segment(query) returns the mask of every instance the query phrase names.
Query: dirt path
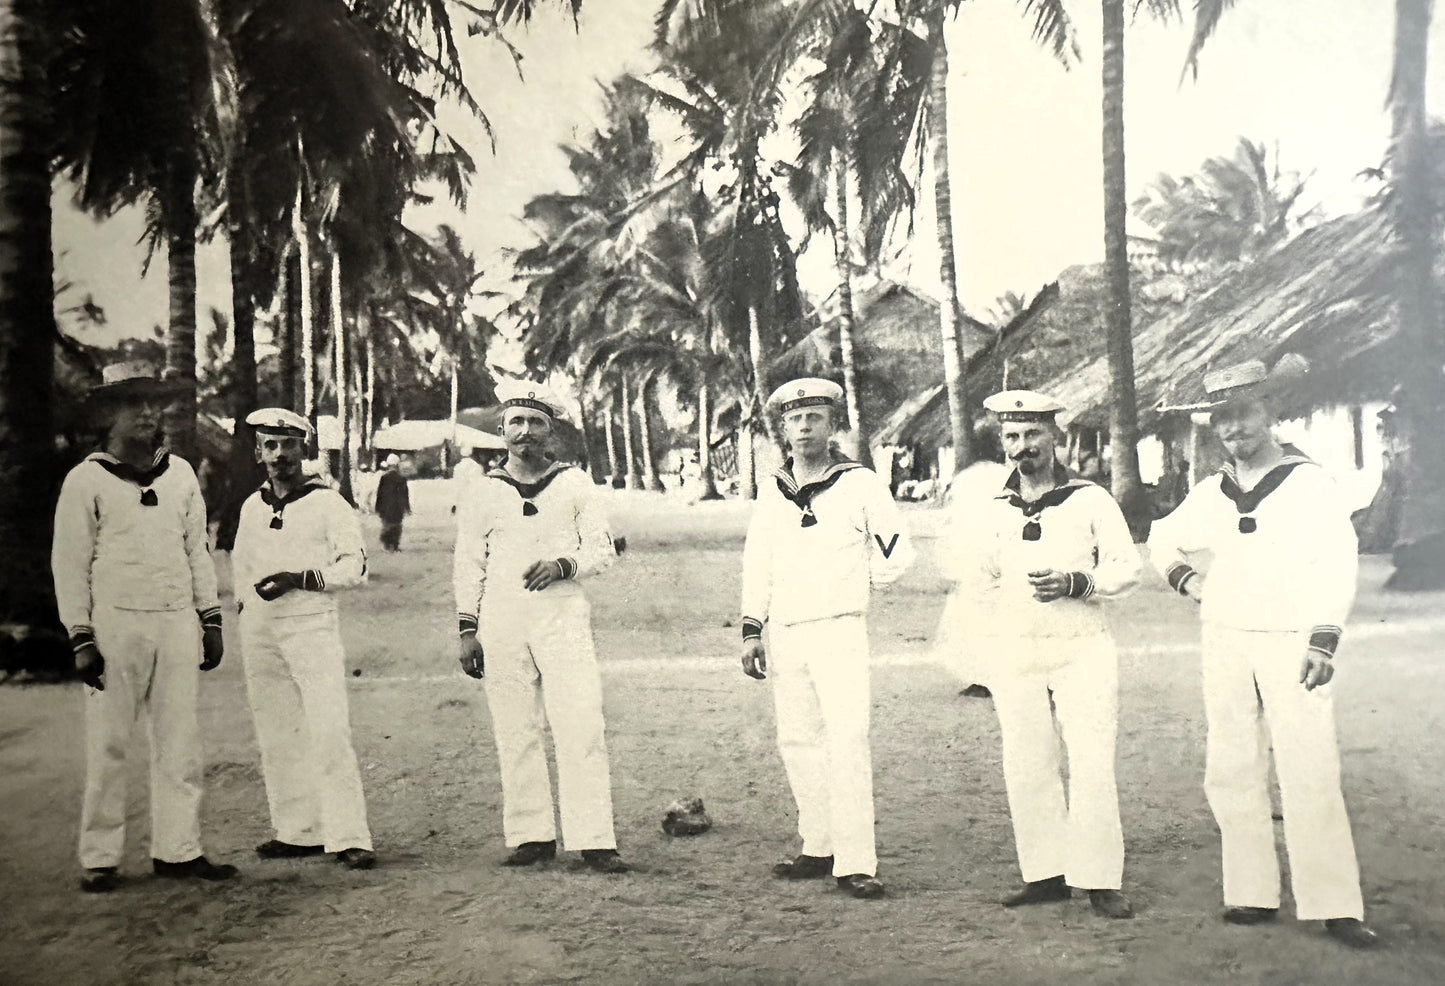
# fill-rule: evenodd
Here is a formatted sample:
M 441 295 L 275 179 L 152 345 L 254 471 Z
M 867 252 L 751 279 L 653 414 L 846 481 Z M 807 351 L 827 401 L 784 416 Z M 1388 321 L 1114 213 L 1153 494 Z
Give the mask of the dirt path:
M 959 697 L 960 682 L 926 659 L 944 588 L 929 557 L 936 514 L 911 512 L 924 560 L 875 610 L 875 761 L 880 861 L 890 897 L 878 903 L 846 900 L 826 882 L 792 887 L 768 879 L 770 864 L 795 849 L 790 798 L 773 740 L 770 691 L 736 671 L 734 617 L 744 507 L 735 503 L 688 507 L 635 493 L 615 498 L 630 551 L 593 595 L 605 678 L 619 840 L 636 873 L 611 879 L 580 871 L 573 853 L 544 871 L 503 870 L 497 768 L 480 687 L 454 670 L 449 580 L 450 524 L 443 485 L 419 482 L 402 554 L 374 556 L 372 581 L 346 601 L 353 721 L 381 867 L 354 874 L 327 861 L 259 862 L 249 848 L 269 836 L 255 742 L 235 651 L 202 688 L 209 771 L 204 831 L 210 856 L 242 865 L 243 879 L 227 886 L 176 886 L 150 879 L 144 847 L 145 799 L 138 769 L 131 794 L 135 828 L 118 893 L 92 898 L 75 890 L 74 843 L 82 769 L 79 686 L 0 688 L 0 984 L 593 984 L 1088 983 L 1433 984 L 1445 982 L 1445 788 L 1438 779 L 1445 760 L 1445 598 L 1380 596 L 1381 566 L 1369 564 L 1337 695 L 1346 780 L 1370 915 L 1389 947 L 1368 957 L 1346 952 L 1294 920 L 1252 930 L 1219 922 L 1219 841 L 1202 794 L 1203 734 L 1195 628 L 1184 602 L 1157 590 L 1139 592 L 1118 613 L 1123 660 L 1119 780 L 1128 855 L 1125 880 L 1140 913 L 1132 923 L 1096 920 L 1085 901 L 1006 913 L 993 900 L 1018 879 L 1002 785 L 996 722 L 990 703 Z M 658 827 L 667 802 L 687 793 L 704 797 L 717 825 L 697 839 L 671 840 Z

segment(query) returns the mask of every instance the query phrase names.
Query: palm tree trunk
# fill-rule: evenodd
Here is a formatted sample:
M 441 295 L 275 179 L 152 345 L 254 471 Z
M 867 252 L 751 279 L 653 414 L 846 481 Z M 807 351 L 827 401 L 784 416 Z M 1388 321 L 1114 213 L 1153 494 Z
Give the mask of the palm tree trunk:
M 604 428 L 609 467 L 608 485 L 612 488 L 621 488 L 624 482 L 622 469 L 619 462 L 615 439 L 613 421 L 614 416 L 612 399 L 609 398 L 604 415 Z
M 626 488 L 631 489 L 643 489 L 642 478 L 637 466 L 635 454 L 634 437 L 628 382 L 624 373 L 621 380 L 621 397 L 620 408 L 622 416 L 626 478 Z
M 282 404 L 289 409 L 300 411 L 297 400 L 298 395 L 297 380 L 298 346 L 300 331 L 300 278 L 297 257 L 297 245 L 293 240 L 283 252 L 281 274 L 284 293 L 284 309 L 281 315 L 281 330 L 278 342 L 278 362 L 279 366 Z
M 862 421 L 854 352 L 855 313 L 853 304 L 848 201 L 850 175 L 845 156 L 839 151 L 834 151 L 835 196 L 837 219 L 835 234 L 835 252 L 839 275 L 839 340 L 849 427 L 855 435 L 857 460 L 871 466 L 871 453 L 868 433 Z
M 949 403 L 950 430 L 955 473 L 969 463 L 970 427 L 962 360 L 963 340 L 960 325 L 955 252 L 952 227 L 951 186 L 948 154 L 947 109 L 948 54 L 944 36 L 944 8 L 940 3 L 938 12 L 928 23 L 928 39 L 934 50 L 928 97 L 928 113 L 931 132 L 931 157 L 935 190 L 935 204 L 942 290 L 940 316 L 946 390 Z
M 43 0 L 0 0 L 0 396 L 0 545 L 4 545 L 4 564 L 0 566 L 0 621 L 43 628 L 54 638 L 57 667 L 68 666 L 69 650 L 59 632 L 49 567 L 53 503 L 58 482 L 53 415 L 55 326 L 52 305 L 51 187 L 48 154 L 47 100 L 41 68 Z
M 364 404 L 365 416 L 363 422 L 363 435 L 368 459 L 371 467 L 375 466 L 372 442 L 376 431 L 375 414 L 376 377 L 375 368 L 375 319 L 373 318 L 365 336 L 365 357 L 366 361 L 364 389 Z
M 1445 411 L 1445 379 L 1442 375 L 1442 356 L 1445 352 L 1433 272 L 1438 236 L 1427 130 L 1427 42 L 1431 17 L 1431 0 L 1396 0 L 1394 64 L 1390 93 L 1392 124 L 1391 173 L 1395 230 L 1403 245 L 1401 270 L 1396 282 L 1397 316 L 1407 355 L 1397 407 L 1406 450 L 1403 474 L 1405 488 L 1390 587 L 1421 589 L 1445 586 L 1445 451 L 1439 437 L 1439 424 Z
M 595 409 L 590 406 L 587 399 L 587 391 L 585 387 L 581 387 L 578 394 L 583 448 L 584 465 L 595 485 L 605 485 L 606 479 L 602 472 L 602 465 L 600 457 L 594 454 L 594 444 L 596 440 L 596 424 L 594 419 Z
M 753 379 L 752 392 L 742 398 L 738 430 L 738 466 L 740 495 L 746 500 L 754 500 L 757 494 L 755 440 L 759 414 L 769 417 L 766 412 L 767 393 L 759 311 L 755 302 L 748 307 L 749 336 L 749 353 Z M 769 428 L 770 435 L 779 448 L 783 448 L 783 437 Z
M 651 380 L 651 376 L 645 376 L 640 384 L 636 402 L 640 427 L 639 435 L 641 444 L 643 475 L 643 489 L 656 492 L 666 492 L 658 474 L 654 457 L 651 435 L 651 426 L 647 403 L 647 394 Z
M 228 231 L 233 317 L 231 375 L 232 387 L 230 412 L 233 418 L 233 436 L 230 462 L 226 477 L 228 490 L 249 490 L 261 481 L 254 455 L 254 440 L 251 430 L 244 422 L 245 416 L 258 407 L 259 399 L 254 331 L 255 321 L 254 287 L 256 274 L 252 241 L 245 218 L 248 212 L 247 191 L 243 178 L 229 182 Z
M 716 480 L 711 459 L 711 414 L 710 389 L 704 374 L 698 388 L 698 451 L 699 481 L 703 489 L 698 500 L 714 500 L 722 498 L 716 486 Z
M 1138 456 L 1139 431 L 1133 353 L 1126 229 L 1127 203 L 1124 119 L 1124 0 L 1103 0 L 1102 74 L 1103 78 L 1103 145 L 1105 270 L 1108 294 L 1105 316 L 1107 351 L 1111 382 L 1110 435 L 1112 450 L 1112 490 L 1137 540 L 1146 535 L 1150 519 L 1148 499 L 1143 489 Z
M 196 283 L 195 248 L 198 219 L 194 198 L 196 174 L 194 161 L 186 152 L 177 152 L 168 161 L 165 192 L 164 221 L 167 231 L 169 299 L 169 317 L 166 338 L 166 371 L 182 383 L 184 389 L 168 408 L 164 418 L 168 446 L 194 466 L 200 464 L 196 441 Z
M 330 296 L 331 328 L 333 333 L 337 416 L 341 443 L 338 468 L 340 491 L 348 500 L 354 499 L 352 488 L 351 391 L 346 358 L 348 341 L 343 312 L 342 291 L 342 270 L 339 249 L 333 244 L 330 268 Z
M 301 340 L 302 406 L 301 412 L 310 422 L 314 430 L 317 425 L 316 367 L 313 276 L 310 235 L 305 216 L 305 193 L 304 178 L 299 181 L 293 216 L 293 234 L 296 243 L 299 272 L 299 309 Z M 315 434 L 313 430 L 313 445 L 308 451 L 314 454 L 317 450 Z

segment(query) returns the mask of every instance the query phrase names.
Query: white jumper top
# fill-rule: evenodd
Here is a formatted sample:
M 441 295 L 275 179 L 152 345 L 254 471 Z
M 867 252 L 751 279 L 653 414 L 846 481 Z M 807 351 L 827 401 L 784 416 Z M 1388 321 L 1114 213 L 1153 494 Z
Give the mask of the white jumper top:
M 68 473 L 57 501 L 52 549 L 52 567 L 60 619 L 73 636 L 89 634 L 95 607 L 148 611 L 196 610 L 204 619 L 219 614 L 216 575 L 207 544 L 205 506 L 196 476 L 187 461 L 160 449 L 149 470 L 136 470 L 104 452 L 93 453 Z
M 602 572 L 616 557 L 606 513 L 591 479 L 580 469 L 556 464 L 536 482 L 524 485 L 500 467 L 466 483 L 464 500 L 458 503 L 453 578 L 459 620 L 473 628 L 484 599 L 489 607 L 528 596 L 522 574 L 537 561 L 561 561 L 564 578 L 543 590 L 547 594 L 566 594 L 582 592 L 576 578 Z
M 791 459 L 775 475 L 775 483 L 763 485 L 753 512 L 743 553 L 742 608 L 745 636 L 760 631 L 763 622 L 789 625 L 867 612 L 871 585 L 892 584 L 912 562 L 915 553 L 905 524 L 886 484 L 877 474 L 856 462 L 837 461 L 818 481 L 799 487 L 791 473 Z
M 357 513 L 338 492 L 315 480 L 292 491 L 286 498 L 275 498 L 268 482 L 243 502 L 232 555 L 236 599 L 248 614 L 255 612 L 272 618 L 335 612 L 337 605 L 334 590 L 359 584 L 366 579 L 367 565 L 363 536 Z M 253 585 L 278 571 L 303 573 L 304 589 L 289 592 L 269 602 L 258 597 Z

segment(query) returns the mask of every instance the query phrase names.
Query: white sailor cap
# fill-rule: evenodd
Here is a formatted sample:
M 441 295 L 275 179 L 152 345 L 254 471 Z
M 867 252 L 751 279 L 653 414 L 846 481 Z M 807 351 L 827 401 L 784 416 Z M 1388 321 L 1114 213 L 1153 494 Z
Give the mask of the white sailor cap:
M 844 395 L 842 387 L 832 381 L 820 378 L 800 378 L 788 382 L 777 388 L 768 398 L 767 407 L 784 415 L 801 408 L 816 406 L 837 407 L 842 403 Z
M 560 404 L 555 394 L 545 385 L 531 381 L 521 380 L 501 380 L 496 387 L 497 398 L 503 406 L 503 420 L 505 421 L 506 408 L 523 407 L 539 411 L 553 419 L 561 419 L 565 417 L 565 410 Z
M 306 438 L 312 433 L 312 426 L 304 416 L 285 408 L 272 407 L 259 409 L 248 414 L 244 421 L 259 433 Z
M 999 422 L 1053 421 L 1055 414 L 1064 409 L 1063 405 L 1047 395 L 1027 390 L 1007 390 L 991 395 L 982 402 L 985 409 L 995 414 Z

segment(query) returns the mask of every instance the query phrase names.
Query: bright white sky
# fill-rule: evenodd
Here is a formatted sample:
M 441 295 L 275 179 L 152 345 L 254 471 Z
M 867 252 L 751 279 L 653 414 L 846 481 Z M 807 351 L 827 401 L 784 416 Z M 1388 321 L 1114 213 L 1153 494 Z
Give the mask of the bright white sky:
M 1261 0 L 1236 6 L 1206 49 L 1199 80 L 1178 85 L 1189 25 L 1137 24 L 1129 32 L 1126 70 L 1126 120 L 1130 199 L 1160 172 L 1187 173 L 1209 156 L 1231 153 L 1240 135 L 1279 146 L 1285 168 L 1313 174 L 1307 194 L 1332 214 L 1353 210 L 1368 189 L 1353 176 L 1382 160 L 1388 129 L 1384 103 L 1391 61 L 1393 5 L 1380 0 Z M 1016 0 L 973 0 L 951 28 L 950 135 L 960 290 L 966 308 L 981 316 L 1004 291 L 1030 295 L 1070 264 L 1098 260 L 1102 253 L 1098 4 L 1074 4 L 1083 60 L 1066 71 L 1032 42 Z M 477 157 L 479 171 L 464 217 L 423 209 L 412 218 L 419 228 L 438 220 L 454 221 L 499 288 L 506 284 L 505 249 L 530 245 L 519 209 L 534 194 L 572 187 L 560 144 L 584 139 L 601 121 L 599 80 L 648 68 L 654 0 L 587 0 L 577 33 L 568 17 L 549 9 L 514 39 L 524 54 L 524 80 L 519 80 L 506 53 L 483 39 L 460 39 L 470 86 L 496 129 L 497 153 L 490 155 L 480 126 L 457 116 L 448 121 Z M 55 239 L 58 273 L 78 285 L 67 305 L 90 291 L 111 322 L 93 341 L 147 334 L 167 317 L 163 256 L 140 279 L 140 218 L 133 210 L 100 224 L 75 212 L 63 191 L 56 196 Z M 895 274 L 931 291 L 939 284 L 930 187 L 921 188 L 915 238 Z M 201 325 L 210 306 L 230 310 L 224 246 L 203 249 L 199 262 Z M 815 250 L 804 260 L 804 284 L 820 299 L 833 288 L 827 250 Z M 1445 115 L 1441 57 L 1436 54 L 1431 74 L 1432 108 Z M 1431 53 L 1439 52 L 1445 18 L 1436 18 Z

